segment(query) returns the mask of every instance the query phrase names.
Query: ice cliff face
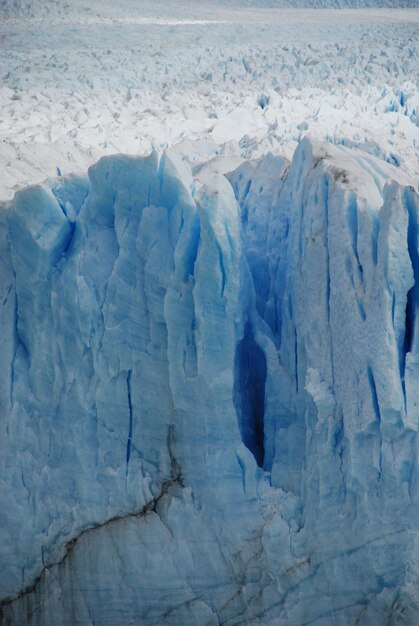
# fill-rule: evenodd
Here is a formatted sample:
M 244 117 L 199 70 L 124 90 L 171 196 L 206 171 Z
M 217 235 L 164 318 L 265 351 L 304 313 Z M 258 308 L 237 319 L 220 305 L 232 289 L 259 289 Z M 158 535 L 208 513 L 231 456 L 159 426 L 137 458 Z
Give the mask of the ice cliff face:
M 194 179 L 189 166 L 174 153 L 146 158 L 106 157 L 89 170 L 89 179 L 73 177 L 22 190 L 1 214 L 1 401 L 0 580 L 2 625 L 136 624 L 157 625 L 277 624 L 295 626 L 413 624 L 419 620 L 419 567 L 417 433 L 419 414 L 419 294 L 418 195 L 398 170 L 362 152 L 305 139 L 291 162 L 272 156 L 244 164 L 230 174 Z

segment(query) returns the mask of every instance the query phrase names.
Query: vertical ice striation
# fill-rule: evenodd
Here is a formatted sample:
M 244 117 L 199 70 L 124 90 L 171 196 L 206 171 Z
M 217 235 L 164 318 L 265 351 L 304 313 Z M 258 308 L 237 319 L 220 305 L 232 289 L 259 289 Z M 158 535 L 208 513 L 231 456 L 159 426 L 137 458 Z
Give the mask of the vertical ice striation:
M 364 152 L 304 139 L 291 162 L 271 155 L 246 163 L 225 177 L 215 173 L 195 181 L 188 165 L 175 151 L 143 158 L 107 157 L 90 169 L 88 179 L 73 177 L 22 190 L 1 213 L 0 236 L 1 411 L 0 580 L 2 623 L 11 625 L 166 624 L 357 625 L 412 624 L 419 620 L 419 579 L 417 434 L 419 415 L 419 286 L 418 195 L 399 171 Z
M 286 280 L 282 295 L 282 328 L 280 342 L 280 360 L 293 384 L 284 379 L 275 444 L 272 483 L 297 493 L 302 501 L 302 530 L 310 557 L 310 574 L 316 573 L 317 585 L 310 584 L 311 602 L 316 605 L 315 623 L 354 623 L 381 624 L 397 617 L 397 610 L 409 624 L 417 613 L 416 597 L 407 599 L 403 593 L 412 569 L 409 564 L 417 522 L 414 514 L 416 462 L 415 443 L 419 410 L 405 404 L 414 380 L 407 381 L 403 369 L 412 356 L 406 355 L 405 310 L 418 307 L 417 298 L 411 307 L 416 247 L 408 242 L 418 209 L 417 196 L 412 190 L 386 181 L 395 176 L 385 165 L 360 153 L 304 141 L 296 152 L 284 192 L 293 210 L 288 240 Z M 305 623 L 303 602 L 293 616 L 293 623 Z M 279 299 L 274 284 L 271 297 L 275 303 Z

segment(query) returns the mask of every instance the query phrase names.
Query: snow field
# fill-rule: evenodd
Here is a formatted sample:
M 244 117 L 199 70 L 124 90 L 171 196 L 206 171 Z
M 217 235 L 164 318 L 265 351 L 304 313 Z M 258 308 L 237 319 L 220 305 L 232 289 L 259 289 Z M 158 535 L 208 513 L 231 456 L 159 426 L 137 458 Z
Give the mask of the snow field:
M 45 14 L 40 10 L 32 16 L 6 17 L 0 22 L 1 49 L 0 54 L 0 199 L 10 199 L 16 189 L 58 173 L 81 172 L 106 153 L 148 154 L 153 147 L 162 149 L 186 139 L 209 138 L 219 146 L 220 153 L 244 158 L 257 157 L 269 151 L 291 158 L 300 139 L 307 133 L 329 141 L 360 146 L 405 170 L 416 179 L 418 174 L 418 31 L 419 11 L 301 11 L 203 6 L 196 7 L 186 2 L 176 3 L 176 12 L 167 2 L 160 5 L 124 3 L 115 8 L 111 3 L 72 3 Z

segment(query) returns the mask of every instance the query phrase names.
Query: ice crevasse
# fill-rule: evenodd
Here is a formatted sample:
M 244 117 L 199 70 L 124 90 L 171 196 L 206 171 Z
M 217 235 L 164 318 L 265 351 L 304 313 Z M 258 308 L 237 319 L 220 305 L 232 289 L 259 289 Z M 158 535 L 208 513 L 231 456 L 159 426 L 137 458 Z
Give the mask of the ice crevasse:
M 246 162 L 229 174 L 197 174 L 175 151 L 143 158 L 107 156 L 90 169 L 87 178 L 74 176 L 21 190 L 0 213 L 0 360 L 3 368 L 0 383 L 0 624 L 18 626 L 194 625 L 371 626 L 419 623 L 419 476 L 417 456 L 419 409 L 419 292 L 418 195 L 401 171 L 366 153 L 305 138 L 290 162 L 272 155 Z

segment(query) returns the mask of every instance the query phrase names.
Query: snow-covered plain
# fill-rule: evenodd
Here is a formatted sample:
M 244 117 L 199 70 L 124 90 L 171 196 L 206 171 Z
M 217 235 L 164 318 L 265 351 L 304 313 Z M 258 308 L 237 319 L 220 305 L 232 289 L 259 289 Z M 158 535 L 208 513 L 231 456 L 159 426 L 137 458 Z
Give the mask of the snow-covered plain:
M 2 0 L 1 38 L 0 265 L 0 623 L 5 626 L 415 626 L 419 621 L 419 486 L 418 475 L 419 379 L 418 10 L 299 11 L 217 3 L 85 2 L 21 2 Z
M 222 153 L 246 158 L 260 156 L 270 150 L 290 157 L 301 137 L 308 133 L 338 143 L 342 141 L 363 147 L 418 177 L 419 107 L 417 86 L 419 10 L 273 10 L 190 2 L 160 3 L 125 1 L 119 3 L 75 0 L 68 4 L 42 2 L 30 4 L 31 10 L 17 12 L 4 5 L 0 26 L 0 199 L 10 199 L 16 189 L 58 173 L 82 172 L 106 153 L 148 154 L 152 147 L 162 148 L 186 139 L 208 138 L 219 145 Z

